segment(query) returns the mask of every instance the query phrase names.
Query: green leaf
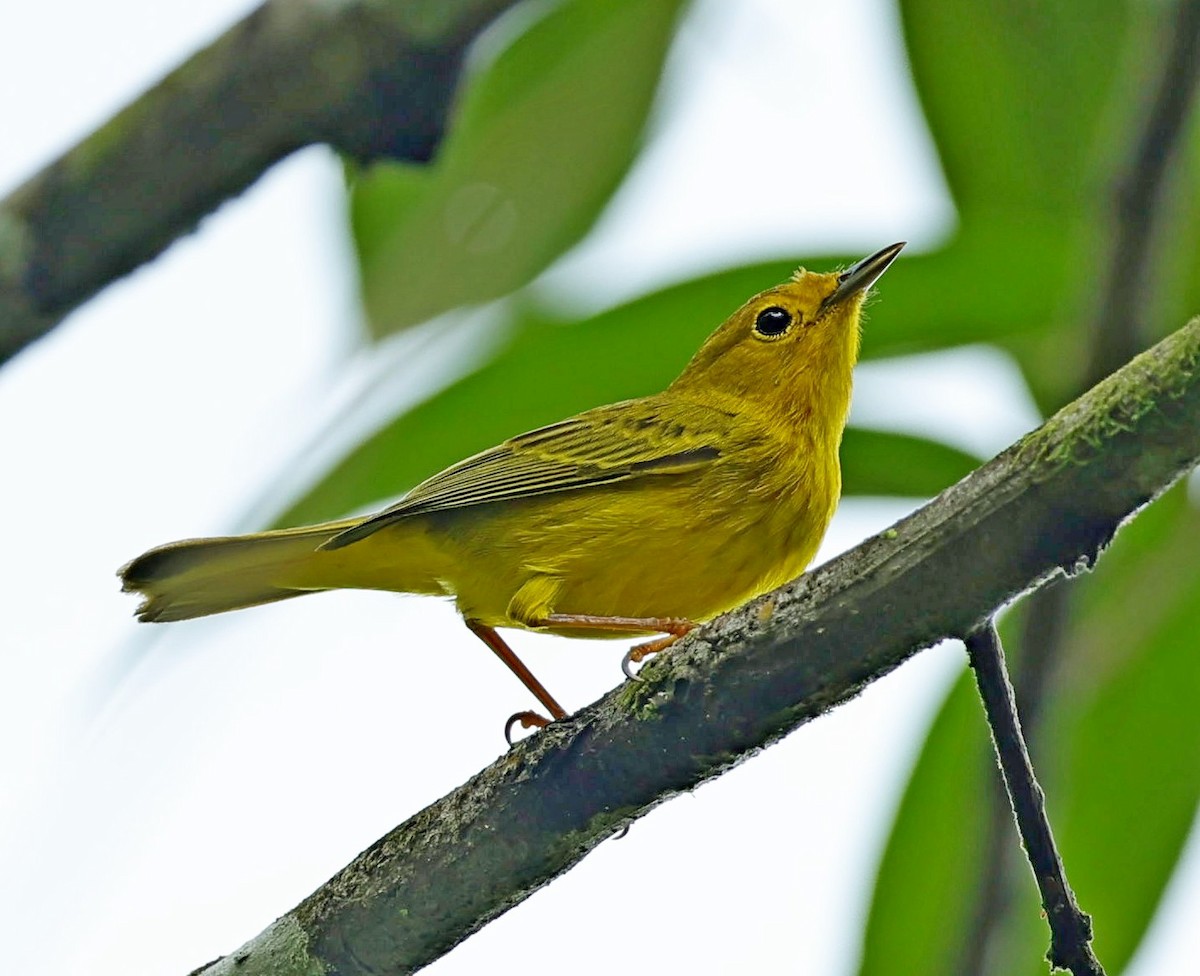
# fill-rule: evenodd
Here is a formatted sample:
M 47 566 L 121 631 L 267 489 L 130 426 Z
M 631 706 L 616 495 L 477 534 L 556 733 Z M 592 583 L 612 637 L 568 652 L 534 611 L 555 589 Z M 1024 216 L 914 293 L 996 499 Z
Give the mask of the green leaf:
M 401 165 L 379 165 L 352 181 L 351 225 L 359 253 L 364 302 L 373 335 L 383 336 L 464 304 L 491 300 L 527 283 L 587 231 L 634 159 L 682 0 L 574 0 L 556 5 L 509 46 L 469 86 L 436 162 L 425 170 Z
M 862 357 L 867 359 L 921 352 L 976 342 L 995 342 L 1007 347 L 1035 340 L 1056 314 L 1064 284 L 1074 272 L 1061 245 L 1061 230 L 1052 222 L 1027 218 L 1019 220 L 994 219 L 966 227 L 946 249 L 926 254 L 903 254 L 876 287 L 876 296 L 870 300 L 864 328 Z
M 1015 4 L 1005 0 L 901 0 L 902 23 L 914 79 L 964 225 L 972 223 L 979 214 L 1022 213 L 1068 217 L 1092 198 L 1096 178 L 1108 176 L 1094 171 L 1097 143 L 1134 25 L 1133 3 L 1078 0 Z
M 973 892 L 982 859 L 979 839 L 987 827 L 987 810 L 981 799 L 990 795 L 994 781 L 990 743 L 970 673 L 965 673 L 957 680 L 933 723 L 925 745 L 915 765 L 878 870 L 859 971 L 860 976 L 892 976 L 906 972 L 926 976 L 960 976 L 961 939 L 973 906 L 968 896 Z
M 1146 930 L 1184 844 L 1200 798 L 1200 660 L 1195 639 L 1200 630 L 1200 513 L 1189 506 L 1182 486 L 1153 505 L 1121 532 L 1092 575 L 1072 585 L 1073 606 L 1057 673 L 1031 748 L 1070 880 L 1085 911 L 1093 915 L 1097 953 L 1112 976 L 1126 965 Z M 927 739 L 900 806 L 878 874 L 865 940 L 862 974 L 916 971 L 932 975 L 959 973 L 963 932 L 975 909 L 982 880 L 978 855 L 986 817 L 984 781 L 994 762 L 984 749 L 985 724 L 970 677 L 965 674 L 948 696 Z M 1018 867 L 1016 890 L 992 946 L 990 974 L 1044 973 L 1048 934 L 1028 867 Z M 1009 849 L 1016 854 L 1015 826 Z
M 914 497 L 930 497 L 962 478 L 981 463 L 980 459 L 950 446 L 921 437 L 898 433 L 847 427 L 841 449 L 841 460 L 844 495 L 876 495 Z
M 992 236 L 993 225 L 1034 223 L 1038 250 L 1055 254 L 1053 267 L 1029 280 L 1045 291 L 1039 305 L 1017 313 L 1027 324 L 1003 343 L 1016 359 L 1042 412 L 1048 415 L 1081 391 L 1089 363 L 1089 324 L 1105 291 L 1111 288 L 1109 261 L 1120 203 L 1115 193 L 1145 125 L 1152 88 L 1161 69 L 1174 5 L 1121 1 L 1099 5 L 1081 0 L 1061 0 L 1040 4 L 1014 4 L 999 0 L 901 0 L 902 19 L 914 80 L 960 215 L 964 235 Z M 1200 239 L 1200 193 L 1195 180 L 1170 180 L 1166 201 L 1156 208 L 1157 239 L 1173 243 L 1157 253 L 1133 329 L 1144 345 L 1175 328 L 1197 310 L 1193 254 Z M 1190 158 L 1177 161 L 1178 173 L 1195 170 L 1198 136 L 1194 126 Z M 961 277 L 952 284 L 969 292 L 981 283 L 975 277 Z

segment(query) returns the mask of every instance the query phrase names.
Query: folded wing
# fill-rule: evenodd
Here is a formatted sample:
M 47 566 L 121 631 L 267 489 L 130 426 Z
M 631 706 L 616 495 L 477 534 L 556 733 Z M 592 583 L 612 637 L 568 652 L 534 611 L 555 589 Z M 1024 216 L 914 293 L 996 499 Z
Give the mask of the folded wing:
M 330 539 L 321 548 L 334 549 L 351 544 L 398 520 L 423 514 L 599 486 L 641 478 L 671 476 L 696 471 L 717 461 L 728 430 L 739 420 L 733 415 L 696 404 L 678 404 L 651 397 L 602 407 L 516 437 L 454 465 L 424 481 L 393 506 Z

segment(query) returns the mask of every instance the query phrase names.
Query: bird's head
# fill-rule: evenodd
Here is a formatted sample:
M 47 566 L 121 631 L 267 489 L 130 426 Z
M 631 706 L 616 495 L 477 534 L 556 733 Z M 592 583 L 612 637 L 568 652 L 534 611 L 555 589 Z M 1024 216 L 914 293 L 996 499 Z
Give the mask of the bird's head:
M 707 340 L 672 387 L 700 397 L 708 390 L 792 412 L 812 411 L 814 398 L 827 396 L 843 422 L 849 399 L 850 374 L 859 353 L 861 308 L 869 289 L 895 259 L 904 246 L 903 241 L 880 250 L 842 272 L 819 273 L 798 269 L 789 281 L 757 294 L 736 311 Z

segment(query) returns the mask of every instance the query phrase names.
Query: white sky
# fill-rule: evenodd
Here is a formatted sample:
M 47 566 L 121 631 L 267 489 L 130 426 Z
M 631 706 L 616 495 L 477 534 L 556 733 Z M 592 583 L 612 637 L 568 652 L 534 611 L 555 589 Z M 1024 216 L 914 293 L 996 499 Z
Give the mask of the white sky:
M 497 757 L 503 718 L 527 704 L 523 691 L 441 603 L 364 593 L 333 594 L 157 630 L 138 627 L 112 573 L 147 545 L 231 527 L 366 372 L 346 357 L 346 322 L 354 313 L 336 161 L 319 148 L 294 156 L 149 267 L 109 289 L 0 374 L 4 509 L 11 514 L 0 572 L 0 940 L 12 973 L 181 974 L 253 936 L 372 841 Z M 743 260 L 834 248 L 865 253 L 898 238 L 929 248 L 950 232 L 953 215 L 907 79 L 891 4 L 708 0 L 699 4 L 674 54 L 657 137 L 593 237 L 551 272 L 547 285 L 605 305 L 669 280 Z M 697 972 L 850 973 L 871 878 L 896 795 L 938 695 L 963 662 L 957 647 L 927 651 L 858 699 L 692 796 L 672 801 L 430 968 L 430 973 L 519 973 L 560 959 L 578 974 L 685 967 Z M 5 192 L 252 5 L 228 0 L 168 5 L 145 0 L 45 0 L 0 8 L 0 194 Z M 987 349 L 860 367 L 854 415 L 864 423 L 930 429 L 983 453 L 998 449 L 1035 421 L 1012 366 Z M 616 684 L 622 647 L 517 634 L 513 643 L 563 702 L 581 706 Z M 1190 920 L 1200 911 L 1200 859 L 1193 854 L 1135 972 L 1184 972 L 1193 960 Z M 822 554 L 832 555 L 900 515 L 903 504 L 844 504 Z M 817 131 L 838 152 L 808 152 L 800 134 Z M 727 132 L 770 131 L 762 152 Z M 115 694 L 109 683 L 134 665 Z

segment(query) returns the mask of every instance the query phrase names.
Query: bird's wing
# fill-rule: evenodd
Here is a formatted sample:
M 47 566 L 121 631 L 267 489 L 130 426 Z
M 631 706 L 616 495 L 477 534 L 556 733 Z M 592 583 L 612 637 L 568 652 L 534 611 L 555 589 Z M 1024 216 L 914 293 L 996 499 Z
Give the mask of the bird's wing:
M 396 521 L 416 515 L 598 486 L 640 478 L 670 476 L 698 470 L 718 460 L 723 436 L 737 419 L 731 414 L 694 404 L 685 407 L 653 397 L 602 407 L 516 437 L 449 467 L 418 485 L 398 503 L 334 537 L 321 548 L 332 549 L 351 544 Z

